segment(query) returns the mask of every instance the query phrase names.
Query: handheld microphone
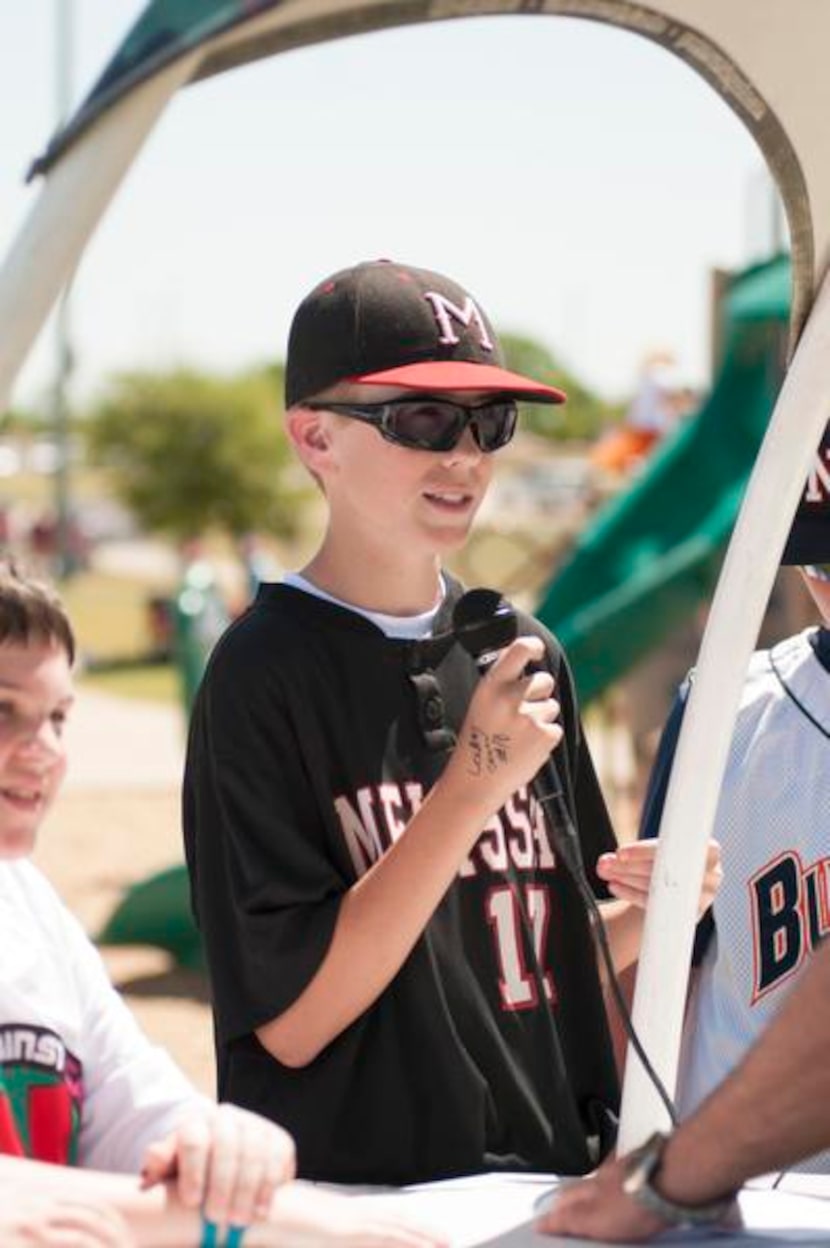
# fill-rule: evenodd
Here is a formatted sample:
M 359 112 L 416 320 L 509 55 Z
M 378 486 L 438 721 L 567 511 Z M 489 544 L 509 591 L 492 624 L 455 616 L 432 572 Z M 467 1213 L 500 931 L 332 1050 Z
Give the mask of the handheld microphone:
M 485 588 L 476 588 L 466 592 L 456 604 L 453 613 L 453 632 L 462 646 L 473 657 L 480 673 L 484 674 L 496 659 L 500 651 L 510 644 L 517 636 L 517 622 L 515 612 L 510 604 L 496 591 Z

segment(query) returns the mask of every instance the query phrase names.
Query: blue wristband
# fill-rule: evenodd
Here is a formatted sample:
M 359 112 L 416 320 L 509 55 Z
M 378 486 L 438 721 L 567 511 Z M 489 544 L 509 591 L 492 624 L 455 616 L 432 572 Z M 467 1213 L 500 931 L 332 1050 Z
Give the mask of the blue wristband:
M 217 1248 L 218 1244 L 218 1227 L 217 1223 L 207 1220 L 203 1215 L 202 1222 L 202 1232 L 200 1244 L 200 1248 Z
M 243 1241 L 246 1229 L 245 1227 L 241 1226 L 230 1225 L 227 1230 L 225 1241 L 225 1248 L 242 1248 Z

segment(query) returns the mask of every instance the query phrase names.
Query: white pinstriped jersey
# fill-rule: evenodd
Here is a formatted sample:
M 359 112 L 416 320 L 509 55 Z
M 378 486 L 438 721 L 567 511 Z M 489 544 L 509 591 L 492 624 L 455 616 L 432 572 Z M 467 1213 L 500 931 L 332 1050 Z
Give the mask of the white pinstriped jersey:
M 796 981 L 811 951 L 830 928 L 830 675 L 820 663 L 808 631 L 753 656 L 740 705 L 716 817 L 715 835 L 723 847 L 724 881 L 713 906 L 714 934 L 704 955 L 686 1028 L 679 1095 L 680 1116 L 686 1116 L 732 1069 L 772 1017 Z M 830 1171 L 830 1151 L 802 1163 L 798 1169 Z

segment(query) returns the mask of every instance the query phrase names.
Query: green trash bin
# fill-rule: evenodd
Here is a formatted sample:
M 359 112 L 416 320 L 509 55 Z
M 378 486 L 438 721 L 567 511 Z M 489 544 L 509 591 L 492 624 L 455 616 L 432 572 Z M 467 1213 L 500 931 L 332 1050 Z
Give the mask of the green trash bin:
M 230 615 L 216 581 L 215 571 L 208 560 L 199 559 L 190 563 L 185 570 L 179 590 L 174 601 L 174 654 L 180 679 L 182 700 L 185 714 L 188 719 L 208 659 L 213 647 L 230 622 Z
M 191 914 L 188 877 L 184 864 L 176 864 L 132 886 L 118 904 L 97 937 L 99 943 L 107 945 L 147 945 L 163 949 L 170 953 L 178 965 L 193 970 L 203 970 L 204 962 L 200 937 Z M 164 623 L 168 621 L 172 631 L 172 650 L 179 676 L 184 711 L 188 720 L 204 669 L 214 645 L 230 622 L 230 616 L 209 561 L 198 558 L 187 563 L 178 591 L 171 599 L 154 599 L 150 605 L 159 628 L 157 640 L 161 645 Z

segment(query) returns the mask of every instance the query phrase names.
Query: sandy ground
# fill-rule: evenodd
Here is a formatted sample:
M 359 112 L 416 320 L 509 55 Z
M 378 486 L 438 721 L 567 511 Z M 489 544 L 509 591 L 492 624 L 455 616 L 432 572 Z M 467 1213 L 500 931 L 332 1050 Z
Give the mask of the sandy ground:
M 67 792 L 44 830 L 36 859 L 91 934 L 108 916 L 123 891 L 133 883 L 181 858 L 177 791 Z M 192 1080 L 207 1093 L 215 1092 L 212 1035 L 206 984 L 200 975 L 175 969 L 167 954 L 159 950 L 135 947 L 101 950 L 111 976 L 147 1032 L 154 1039 L 166 1045 Z
M 182 860 L 178 797 L 184 735 L 180 714 L 175 708 L 132 702 L 81 692 L 70 728 L 70 770 L 65 789 L 41 832 L 35 859 L 91 934 L 105 921 L 124 890 L 149 874 Z M 111 975 L 148 1034 L 168 1047 L 194 1082 L 207 1093 L 214 1093 L 214 1063 L 210 1012 L 205 981 L 201 976 L 176 969 L 166 953 L 148 948 L 115 948 L 101 950 Z

